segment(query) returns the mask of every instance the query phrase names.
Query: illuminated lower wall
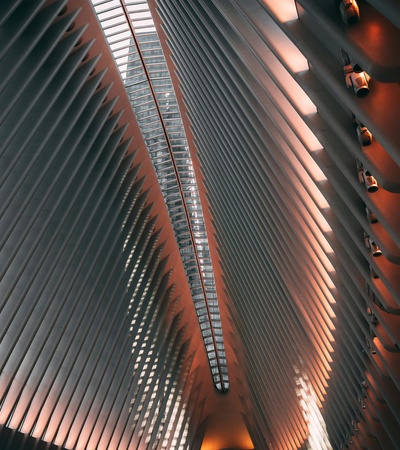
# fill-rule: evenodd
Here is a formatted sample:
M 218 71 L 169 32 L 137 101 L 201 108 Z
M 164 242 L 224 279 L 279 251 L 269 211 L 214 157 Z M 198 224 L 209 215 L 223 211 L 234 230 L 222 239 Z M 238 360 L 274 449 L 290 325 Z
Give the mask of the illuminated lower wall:
M 399 15 L 398 6 L 384 7 L 380 1 L 359 2 L 361 19 L 352 27 L 344 25 L 337 2 L 309 0 L 189 1 L 152 0 L 166 34 L 171 59 L 175 64 L 201 164 L 215 229 L 225 288 L 234 322 L 246 353 L 241 360 L 251 395 L 243 398 L 254 448 L 296 449 L 319 444 L 323 448 L 347 448 L 351 441 L 357 449 L 397 449 L 400 419 L 399 324 L 400 287 L 398 283 L 400 256 L 399 201 L 400 183 L 398 83 L 400 77 L 396 45 L 400 32 L 394 18 Z M 342 50 L 371 76 L 369 96 L 362 98 L 346 86 Z M 361 132 L 360 123 L 374 135 L 371 146 L 362 146 L 356 135 Z M 368 191 L 368 169 L 378 181 L 379 189 Z M 382 251 L 381 257 L 373 257 L 371 241 Z M 309 387 L 299 396 L 299 383 Z

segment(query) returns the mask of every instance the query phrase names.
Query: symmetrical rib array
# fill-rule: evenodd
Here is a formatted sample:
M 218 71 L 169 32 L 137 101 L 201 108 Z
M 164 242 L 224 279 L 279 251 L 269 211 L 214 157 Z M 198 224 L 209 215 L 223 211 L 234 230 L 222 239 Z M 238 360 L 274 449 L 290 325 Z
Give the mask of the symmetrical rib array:
M 283 450 L 312 448 L 329 449 L 397 450 L 400 440 L 400 235 L 399 70 L 400 9 L 396 2 L 341 0 L 165 0 L 96 2 L 104 33 L 89 0 L 5 0 L 0 3 L 0 336 L 0 447 L 7 450 L 76 449 L 194 449 L 246 448 Z M 213 238 L 207 242 L 204 220 L 213 222 L 221 266 L 212 275 L 210 254 L 216 255 Z M 195 185 L 193 163 L 188 148 L 195 144 L 205 182 Z M 212 212 L 201 209 L 199 198 L 207 199 Z M 185 105 L 189 121 L 183 120 L 178 105 Z M 228 388 L 226 359 L 230 366 L 229 393 L 219 394 Z M 223 301 L 216 305 L 216 286 Z M 222 341 L 221 321 L 228 330 Z M 176 66 L 176 74 L 170 77 L 167 69 Z
M 204 341 L 215 386 L 219 391 L 226 392 L 229 388 L 228 372 L 218 303 L 210 252 L 201 203 L 191 157 L 173 85 L 149 8 L 146 1 L 137 1 L 96 0 L 92 1 L 122 76 L 144 138 L 155 168 L 170 216 L 190 286 Z
M 313 444 L 317 448 L 338 448 L 398 449 L 400 424 L 399 277 L 400 234 L 398 217 L 400 185 L 398 107 L 399 58 L 396 45 L 400 36 L 397 5 L 376 1 L 362 2 L 354 8 L 354 2 L 239 0 L 218 1 L 156 0 L 152 4 L 159 13 L 180 82 L 199 153 L 214 220 L 225 283 L 235 322 L 246 353 L 245 366 L 251 397 L 247 403 L 252 438 L 256 448 L 294 449 Z

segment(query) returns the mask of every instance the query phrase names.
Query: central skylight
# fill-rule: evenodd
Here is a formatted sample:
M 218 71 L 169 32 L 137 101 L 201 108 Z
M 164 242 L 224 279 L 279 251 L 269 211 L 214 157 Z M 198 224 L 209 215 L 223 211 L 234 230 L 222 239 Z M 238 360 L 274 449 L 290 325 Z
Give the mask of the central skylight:
M 165 59 L 149 8 L 146 1 L 100 0 L 91 0 L 114 56 L 124 82 L 156 172 L 169 213 L 190 287 L 210 366 L 215 387 L 222 392 L 229 390 L 229 382 L 219 309 L 208 241 L 203 213 L 192 161 L 177 100 Z

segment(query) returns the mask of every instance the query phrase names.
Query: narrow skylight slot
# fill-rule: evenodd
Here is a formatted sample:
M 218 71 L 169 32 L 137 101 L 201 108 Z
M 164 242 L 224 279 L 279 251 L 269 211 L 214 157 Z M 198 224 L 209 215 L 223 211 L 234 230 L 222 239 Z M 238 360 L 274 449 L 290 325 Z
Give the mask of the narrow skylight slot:
M 206 350 L 214 384 L 219 391 L 224 392 L 229 389 L 229 382 L 224 344 L 222 338 L 222 328 L 210 252 L 204 218 L 197 183 L 178 103 L 160 42 L 146 1 L 126 2 L 122 0 L 91 0 L 103 28 L 123 80 L 154 166 L 169 213 L 188 280 Z

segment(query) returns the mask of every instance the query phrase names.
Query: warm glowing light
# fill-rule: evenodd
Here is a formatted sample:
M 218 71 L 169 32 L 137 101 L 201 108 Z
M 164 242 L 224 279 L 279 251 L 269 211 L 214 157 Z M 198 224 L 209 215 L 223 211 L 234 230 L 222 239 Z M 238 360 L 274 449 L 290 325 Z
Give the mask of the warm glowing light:
M 329 224 L 319 210 L 324 209 L 328 209 L 326 208 L 319 207 L 318 212 L 318 213 L 314 214 L 314 219 L 320 229 L 323 233 L 328 233 L 332 231 L 332 230 Z M 332 253 L 333 251 L 329 243 L 325 240 L 326 241 L 322 243 L 322 245 L 326 253 Z
M 307 116 L 318 112 L 315 105 L 293 77 L 280 62 L 276 61 L 275 64 L 269 63 L 269 69 L 275 76 L 275 78 L 280 88 L 284 93 L 283 99 L 279 99 L 280 110 L 285 112 L 287 116 L 294 117 L 290 110 L 293 106 L 288 110 L 285 104 L 289 98 L 291 105 L 294 105 L 302 116 Z M 311 147 L 322 146 L 313 141 L 312 134 L 309 129 L 305 129 L 301 135 L 309 135 L 308 138 Z M 304 123 L 300 126 L 307 128 L 300 116 L 295 123 L 300 124 L 299 120 Z M 285 62 L 289 55 L 285 54 L 282 58 Z M 291 66 L 291 64 L 287 64 L 292 71 L 295 72 Z M 292 58 L 289 58 L 289 59 L 292 64 Z M 306 70 L 303 67 L 302 70 Z
M 263 34 L 264 39 L 275 56 L 268 58 L 267 66 L 280 88 L 296 107 L 302 115 L 307 115 L 316 113 L 316 107 L 294 78 L 293 74 L 309 70 L 308 61 L 295 45 L 285 34 L 272 18 L 264 17 L 261 30 L 269 31 Z M 277 2 L 273 0 L 270 6 L 281 8 L 285 2 Z M 267 52 L 263 55 L 259 55 L 263 58 L 267 58 Z
M 331 305 L 336 304 L 336 300 L 335 299 L 331 292 L 328 291 L 325 295 L 326 299 L 328 300 Z M 333 288 L 330 289 L 336 289 L 335 285 Z
M 325 277 L 324 277 L 328 288 L 331 289 L 335 288 L 335 284 L 333 282 L 331 278 L 328 274 L 325 274 Z M 332 271 L 333 273 L 334 269 L 332 266 Z
M 384 28 L 385 26 L 382 21 L 372 20 L 368 20 L 363 25 L 366 35 L 372 41 L 376 39 L 382 39 L 382 36 L 385 32 Z
M 325 175 L 320 168 L 312 158 L 309 154 L 309 153 L 304 150 L 300 155 L 301 159 L 301 160 L 315 182 L 317 182 L 326 181 L 327 179 Z M 320 202 L 321 204 L 320 208 L 326 207 L 321 205 L 326 205 L 328 204 L 324 197 L 323 197 L 321 193 L 322 198 Z M 320 192 L 319 190 L 318 188 L 318 192 Z
M 293 103 L 303 115 L 315 114 L 316 108 L 309 98 L 300 87 L 296 84 L 297 89 L 286 96 L 291 98 L 291 104 L 284 99 L 279 100 L 280 109 L 284 114 L 287 122 L 302 144 L 302 148 L 306 148 L 307 152 L 313 152 L 322 149 L 322 145 L 316 137 L 315 135 L 292 105 Z M 317 181 L 326 179 L 325 175 L 322 172 L 318 167 L 318 174 L 314 179 Z
M 302 134 L 302 138 L 305 142 L 305 144 L 307 148 L 310 152 L 315 152 L 319 151 L 323 149 L 322 145 L 318 139 L 310 129 L 310 133 L 307 133 L 303 136 Z
M 272 18 L 263 16 L 263 27 L 269 31 L 263 36 L 267 39 L 270 47 L 280 60 L 284 62 L 287 68 L 293 73 L 295 73 L 307 70 L 309 69 L 307 60 L 299 50 L 285 34 Z M 281 3 L 277 2 L 273 2 L 274 7 L 281 6 Z
M 245 450 L 255 449 L 246 426 L 240 414 L 228 412 L 221 414 L 215 414 L 209 417 L 204 438 L 201 446 L 201 450 L 219 450 L 223 448 L 239 448 Z
M 278 0 L 280 1 L 272 0 L 263 0 L 263 2 L 267 7 L 279 21 L 283 23 L 293 20 L 298 19 L 298 16 L 294 0 Z
M 323 234 L 319 234 L 318 237 L 319 242 L 325 253 L 326 254 L 333 254 L 333 250 L 326 238 Z M 330 226 L 326 221 L 324 217 L 322 215 L 321 223 L 323 223 L 323 225 L 321 229 L 324 233 L 332 231 Z M 334 270 L 333 266 L 331 264 L 329 260 L 329 267 L 327 267 L 327 271 L 329 272 L 333 272 Z

